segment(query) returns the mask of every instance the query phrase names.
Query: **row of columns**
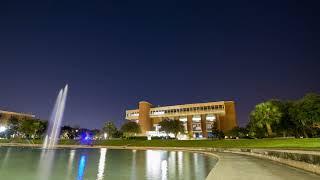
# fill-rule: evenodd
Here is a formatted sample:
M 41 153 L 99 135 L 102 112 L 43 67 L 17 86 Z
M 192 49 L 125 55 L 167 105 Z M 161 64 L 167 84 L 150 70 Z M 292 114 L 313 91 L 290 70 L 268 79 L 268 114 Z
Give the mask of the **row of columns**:
M 207 126 L 207 124 L 206 115 L 201 115 L 201 121 L 200 121 L 202 133 L 203 137 L 208 137 Z M 187 128 L 189 136 L 193 137 L 193 126 L 192 128 L 193 120 L 192 121 L 193 116 L 191 115 L 189 116 L 187 116 Z M 218 129 L 221 129 L 220 124 L 221 124 L 220 121 L 219 116 L 216 116 L 216 125 Z

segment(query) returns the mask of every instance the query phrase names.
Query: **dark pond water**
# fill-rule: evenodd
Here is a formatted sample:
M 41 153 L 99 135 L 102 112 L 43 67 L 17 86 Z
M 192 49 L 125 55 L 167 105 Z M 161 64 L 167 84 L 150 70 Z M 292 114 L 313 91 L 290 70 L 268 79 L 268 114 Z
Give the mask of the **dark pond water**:
M 102 148 L 100 149 L 67 149 L 45 150 L 34 148 L 12 147 L 0 147 L 0 179 L 9 180 L 67 180 L 71 179 L 82 180 L 138 180 L 149 179 L 156 180 L 161 179 L 184 180 L 195 179 L 200 180 L 205 179 L 218 160 L 217 159 L 198 153 L 175 151 L 149 150 L 118 150 Z

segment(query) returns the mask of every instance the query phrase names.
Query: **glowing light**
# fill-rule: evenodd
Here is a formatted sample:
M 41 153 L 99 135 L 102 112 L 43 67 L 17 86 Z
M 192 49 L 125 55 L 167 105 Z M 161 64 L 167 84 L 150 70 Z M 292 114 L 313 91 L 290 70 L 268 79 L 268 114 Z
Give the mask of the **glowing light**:
M 192 119 L 192 120 L 197 122 L 200 121 L 201 121 L 201 116 L 199 115 L 194 115 Z
M 71 175 L 72 168 L 75 155 L 76 150 L 72 150 L 71 149 L 69 158 L 68 162 L 68 166 L 67 173 L 66 177 L 70 179 L 71 179 L 70 175 Z
M 107 150 L 106 148 L 101 148 L 100 151 L 100 156 L 98 168 L 97 180 L 103 180 L 104 176 L 105 163 L 105 159 Z
M 181 176 L 183 176 L 182 172 L 183 174 L 183 155 L 184 155 L 182 151 L 178 151 L 177 153 L 178 161 L 178 170 L 179 176 L 183 177 Z
M 81 136 L 80 142 L 81 144 L 86 145 L 91 145 L 92 143 L 92 138 L 93 140 L 92 134 L 91 134 L 88 132 L 82 132 L 80 138 Z
M 0 126 L 0 133 L 6 131 L 8 129 L 4 126 Z
M 174 138 L 175 137 L 173 133 L 169 133 L 168 135 L 165 131 L 147 131 L 146 133 L 149 138 L 149 136 L 152 137 L 162 137 L 171 136 L 169 137 Z
M 162 115 L 166 113 L 163 111 L 156 111 L 152 114 L 155 115 Z
M 206 120 L 208 121 L 212 121 L 216 120 L 216 118 L 214 114 L 210 114 L 206 116 Z
M 137 167 L 136 162 L 136 151 L 134 148 L 132 151 L 133 155 L 132 153 L 132 157 L 131 168 L 132 166 L 131 173 L 131 180 L 136 180 L 137 179 L 136 176 L 136 165 Z
M 85 170 L 86 162 L 86 156 L 84 155 L 82 155 L 79 161 L 78 169 L 78 173 L 77 180 L 83 180 Z
M 161 175 L 159 170 L 161 167 L 161 153 L 163 152 L 159 151 L 152 150 L 148 150 L 146 151 L 147 169 L 147 174 L 151 179 L 155 179 L 160 177 L 160 175 Z
M 130 116 L 139 116 L 139 113 L 134 113 Z
M 187 117 L 180 117 L 179 120 L 183 122 L 187 122 Z
M 104 139 L 107 139 L 107 133 L 104 133 Z
M 176 137 L 180 140 L 187 140 L 188 139 L 188 135 L 184 134 L 180 134 Z
M 167 160 L 163 160 L 161 163 L 161 178 L 162 180 L 166 180 L 167 178 L 168 164 Z

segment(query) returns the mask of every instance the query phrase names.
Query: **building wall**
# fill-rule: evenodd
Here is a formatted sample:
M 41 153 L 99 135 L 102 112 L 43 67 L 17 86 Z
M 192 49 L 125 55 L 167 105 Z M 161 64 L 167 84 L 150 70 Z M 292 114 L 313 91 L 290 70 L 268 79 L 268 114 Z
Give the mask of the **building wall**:
M 226 102 L 225 105 L 225 109 L 226 113 L 225 116 L 224 127 L 223 131 L 227 131 L 231 130 L 235 127 L 237 126 L 236 113 L 235 107 L 235 103 L 233 102 Z
M 204 137 L 208 137 L 208 135 L 206 127 L 206 116 L 205 115 L 201 115 L 201 126 L 202 132 Z
M 141 129 L 141 133 L 144 134 L 147 132 L 145 131 L 150 131 L 152 128 L 152 122 L 150 118 L 150 112 L 151 104 L 145 101 L 141 101 L 140 103 L 139 101 L 139 122 Z
M 6 111 L 0 110 L 0 125 L 6 125 L 8 121 L 11 117 L 14 117 L 18 119 L 19 120 L 31 119 L 35 118 L 35 116 L 31 114 L 20 113 L 16 112 Z
M 139 109 L 126 111 L 126 120 L 138 120 L 142 131 L 142 135 L 145 135 L 147 131 L 153 130 L 154 124 L 157 124 L 164 119 L 178 119 L 181 117 L 187 118 L 187 126 L 188 134 L 192 137 L 195 132 L 193 132 L 193 117 L 202 117 L 200 122 L 201 126 L 201 133 L 203 137 L 207 137 L 210 130 L 207 130 L 207 123 L 211 123 L 206 120 L 207 115 L 213 115 L 217 118 L 215 119 L 217 128 L 225 132 L 230 130 L 237 126 L 236 114 L 235 107 L 235 103 L 232 101 L 224 101 L 204 103 L 190 104 L 181 105 L 167 106 L 152 108 L 152 104 L 142 100 L 139 104 Z

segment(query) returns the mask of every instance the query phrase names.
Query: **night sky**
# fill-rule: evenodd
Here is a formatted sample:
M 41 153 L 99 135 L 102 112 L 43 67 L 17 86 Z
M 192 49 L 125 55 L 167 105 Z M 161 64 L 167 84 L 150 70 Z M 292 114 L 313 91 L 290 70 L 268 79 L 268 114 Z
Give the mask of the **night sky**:
M 58 90 L 68 83 L 70 88 L 64 120 L 67 125 L 95 128 L 101 128 L 105 121 L 112 120 L 119 126 L 124 120 L 125 109 L 136 108 L 139 101 L 146 100 L 155 105 L 169 105 L 226 100 L 235 100 L 239 123 L 242 127 L 247 123 L 249 113 L 256 103 L 272 98 L 293 99 L 302 97 L 305 93 L 312 92 L 320 93 L 320 7 L 318 1 L 296 1 L 292 0 L 240 1 L 185 1 L 158 1 L 150 0 L 146 1 L 100 0 L 96 1 L 50 0 L 28 1 L 0 0 L 0 107 L 14 111 L 31 112 L 43 119 L 49 118 Z

